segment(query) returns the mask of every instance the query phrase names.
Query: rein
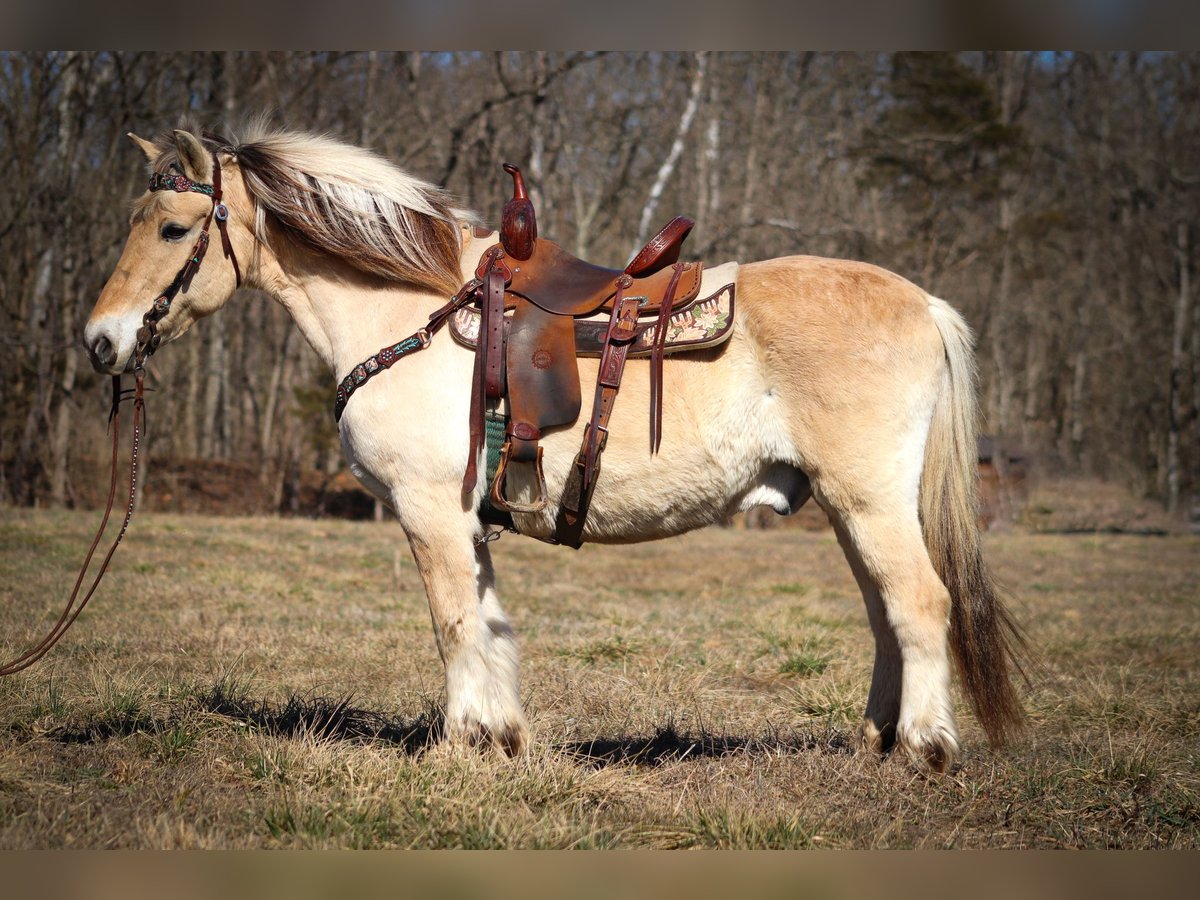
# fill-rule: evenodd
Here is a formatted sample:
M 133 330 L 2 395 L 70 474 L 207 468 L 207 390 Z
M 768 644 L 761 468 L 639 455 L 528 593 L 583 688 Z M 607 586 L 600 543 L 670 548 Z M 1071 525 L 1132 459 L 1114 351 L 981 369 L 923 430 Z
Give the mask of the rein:
M 93 557 L 108 523 L 114 504 L 118 478 L 120 439 L 120 405 L 129 392 L 121 388 L 121 376 L 112 376 L 113 395 L 109 418 L 113 441 L 110 489 L 103 518 L 79 572 L 70 598 L 55 624 L 41 641 L 20 656 L 0 666 L 0 676 L 14 674 L 36 663 L 52 648 L 71 626 L 87 604 L 97 589 L 119 544 L 124 536 L 132 516 L 135 502 L 140 440 L 144 418 L 144 372 L 139 368 L 135 373 L 135 387 L 132 391 L 134 404 L 132 449 L 129 476 L 128 502 L 120 530 L 105 556 L 95 577 L 83 598 L 76 605 L 82 584 L 91 566 Z
M 144 364 L 162 342 L 156 326 L 169 313 L 171 302 L 180 291 L 186 292 L 207 251 L 211 222 L 216 219 L 225 256 L 232 261 L 237 286 L 241 285 L 241 272 L 227 232 L 228 209 L 222 201 L 220 163 L 213 152 L 213 185 L 195 182 L 181 175 L 154 172 L 149 181 L 149 191 L 167 190 L 202 193 L 212 198 L 212 206 L 203 228 L 186 261 L 168 286 L 155 300 L 143 318 L 132 359 L 135 387 L 123 390 L 121 375 L 112 376 L 112 402 L 109 414 L 109 424 L 113 437 L 110 487 L 102 520 L 81 567 L 69 599 L 55 624 L 39 642 L 18 657 L 0 665 L 0 677 L 22 671 L 40 660 L 61 638 L 76 620 L 96 591 L 129 525 L 135 507 L 140 442 L 145 423 Z M 87 591 L 80 601 L 79 593 L 111 515 L 116 497 L 120 451 L 120 406 L 131 394 L 133 402 L 133 431 L 129 472 L 128 498 L 122 524 Z

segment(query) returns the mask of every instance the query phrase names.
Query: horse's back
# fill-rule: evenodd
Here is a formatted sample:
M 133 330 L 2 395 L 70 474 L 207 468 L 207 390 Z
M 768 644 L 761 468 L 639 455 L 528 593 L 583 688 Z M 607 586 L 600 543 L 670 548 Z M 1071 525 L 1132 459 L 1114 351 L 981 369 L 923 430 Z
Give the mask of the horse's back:
M 865 340 L 876 342 L 885 333 L 891 342 L 902 343 L 936 336 L 936 328 L 928 312 L 929 294 L 900 275 L 875 265 L 859 261 L 803 255 L 796 255 L 741 265 L 739 272 L 738 299 L 750 331 L 765 338 L 792 337 L 826 352 L 836 351 L 848 342 L 852 347 Z

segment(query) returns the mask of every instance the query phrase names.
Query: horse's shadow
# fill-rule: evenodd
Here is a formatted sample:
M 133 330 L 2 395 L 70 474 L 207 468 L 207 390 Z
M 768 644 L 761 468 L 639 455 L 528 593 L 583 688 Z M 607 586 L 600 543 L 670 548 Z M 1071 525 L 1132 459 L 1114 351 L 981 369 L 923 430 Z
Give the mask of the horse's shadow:
M 268 735 L 280 737 L 305 737 L 313 740 L 364 744 L 377 743 L 393 746 L 412 756 L 417 756 L 438 742 L 443 732 L 441 711 L 434 705 L 415 717 L 396 717 L 374 710 L 354 706 L 350 696 L 341 699 L 293 694 L 280 704 L 252 698 L 219 685 L 210 689 L 196 692 L 177 704 L 177 710 L 157 715 L 138 710 L 119 710 L 108 714 L 66 724 L 50 731 L 48 736 L 61 742 L 92 744 L 135 734 L 160 734 L 169 732 L 197 714 L 213 714 Z
M 444 734 L 442 710 L 434 703 L 415 717 L 392 716 L 380 711 L 354 706 L 351 697 L 333 698 L 292 694 L 282 704 L 251 698 L 218 685 L 206 691 L 194 693 L 187 701 L 188 709 L 158 717 L 145 714 L 121 714 L 63 726 L 51 732 L 52 737 L 66 743 L 96 743 L 136 733 L 167 733 L 190 712 L 212 713 L 269 735 L 281 737 L 305 737 L 319 741 L 389 745 L 415 758 L 435 746 Z M 812 752 L 846 756 L 853 751 L 847 734 L 836 730 L 773 732 L 754 737 L 682 731 L 670 722 L 655 729 L 653 736 L 628 734 L 554 743 L 551 747 L 582 765 L 598 769 L 613 765 L 654 766 L 691 759 L 728 757 L 732 755 L 781 756 Z
M 390 716 L 382 712 L 353 706 L 351 696 L 340 699 L 317 696 L 292 695 L 281 705 L 229 694 L 219 686 L 200 699 L 200 706 L 208 711 L 240 722 L 272 735 L 284 737 L 307 736 L 319 741 L 336 741 L 352 743 L 379 743 L 397 747 L 410 756 L 418 756 L 439 741 L 443 732 L 443 715 L 434 704 L 415 717 Z
M 852 745 L 847 735 L 836 730 L 814 731 L 773 732 L 758 736 L 721 735 L 701 732 L 678 731 L 673 722 L 655 729 L 654 736 L 634 735 L 606 737 L 556 744 L 556 749 L 590 767 L 599 768 L 617 764 L 652 767 L 691 759 L 718 758 L 739 755 L 755 757 L 792 755 L 800 753 L 813 752 L 835 755 L 852 754 Z

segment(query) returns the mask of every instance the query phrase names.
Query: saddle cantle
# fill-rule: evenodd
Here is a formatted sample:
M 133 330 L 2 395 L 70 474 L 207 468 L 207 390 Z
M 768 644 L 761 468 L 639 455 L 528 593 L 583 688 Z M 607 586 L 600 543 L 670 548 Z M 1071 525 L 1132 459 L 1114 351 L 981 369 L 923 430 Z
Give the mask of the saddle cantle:
M 490 520 L 511 525 L 511 513 L 537 513 L 548 505 L 539 441 L 547 429 L 573 424 L 581 413 L 582 399 L 578 367 L 579 335 L 587 335 L 588 352 L 595 352 L 601 360 L 590 420 L 560 503 L 553 541 L 578 547 L 606 441 L 608 424 L 631 349 L 650 357 L 651 397 L 650 428 L 651 453 L 658 452 L 662 425 L 662 369 L 671 317 L 695 304 L 700 287 L 702 263 L 678 263 L 682 244 L 695 223 L 678 216 L 657 233 L 623 270 L 610 269 L 576 258 L 554 242 L 538 237 L 535 212 L 518 167 L 504 164 L 514 183 L 514 194 L 502 212 L 499 244 L 485 251 L 476 270 L 478 313 L 469 307 L 457 309 L 454 316 L 476 316 L 473 344 L 476 350 L 471 409 L 471 440 L 463 490 L 472 492 L 478 479 L 477 460 L 484 447 L 487 411 L 504 399 L 508 418 L 505 438 L 488 492 Z M 505 494 L 508 466 L 522 463 L 534 466 L 536 495 L 530 502 L 516 501 Z
M 545 239 L 538 240 L 530 257 L 514 265 L 512 279 L 507 288 L 510 293 L 528 300 L 551 314 L 574 317 L 591 315 L 602 307 L 611 308 L 618 278 L 625 273 L 634 280 L 630 291 L 643 297 L 642 314 L 657 311 L 672 273 L 668 267 L 678 259 L 682 242 L 695 224 L 691 219 L 676 217 L 646 245 L 625 270 L 608 269 L 578 259 L 553 242 Z M 692 281 L 698 283 L 701 265 L 684 263 L 690 276 L 677 292 L 676 299 L 686 297 Z

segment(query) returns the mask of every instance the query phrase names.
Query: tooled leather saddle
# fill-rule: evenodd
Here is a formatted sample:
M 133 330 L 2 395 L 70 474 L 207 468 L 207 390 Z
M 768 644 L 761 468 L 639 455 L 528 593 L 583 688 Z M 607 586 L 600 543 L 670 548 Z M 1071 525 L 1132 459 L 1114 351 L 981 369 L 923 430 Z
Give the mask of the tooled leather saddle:
M 578 548 L 607 440 L 608 426 L 632 343 L 645 331 L 647 318 L 655 325 L 650 355 L 650 450 L 657 453 L 662 437 L 662 375 L 667 326 L 673 312 L 697 298 L 703 264 L 678 262 L 682 244 L 695 222 L 678 216 L 657 233 L 623 270 L 608 269 L 576 258 L 552 241 L 538 237 L 535 212 L 519 168 L 504 164 L 514 183 L 514 196 L 503 208 L 499 244 L 487 249 L 476 268 L 481 311 L 472 390 L 469 457 L 463 488 L 473 492 L 478 478 L 477 460 L 485 445 L 485 413 L 503 397 L 509 422 L 488 496 L 492 508 L 504 514 L 541 512 L 548 502 L 539 441 L 547 429 L 573 424 L 580 415 L 582 402 L 576 343 L 577 321 L 608 312 L 608 323 L 600 342 L 600 366 L 590 418 L 559 504 L 554 541 Z M 536 496 L 526 501 L 513 500 L 506 492 L 507 471 L 516 463 L 533 466 Z
M 449 322 L 456 340 L 475 350 L 470 416 L 470 446 L 462 490 L 472 495 L 479 479 L 478 458 L 487 452 L 490 483 L 480 514 L 482 521 L 516 530 L 512 514 L 541 512 L 548 504 L 540 441 L 548 429 L 571 425 L 579 418 L 582 402 L 577 356 L 600 357 L 599 369 L 591 411 L 580 448 L 565 484 L 551 541 L 579 548 L 608 435 L 608 425 L 629 356 L 650 358 L 650 451 L 657 454 L 662 436 L 663 364 L 664 354 L 715 346 L 727 339 L 732 329 L 734 284 L 726 284 L 710 297 L 699 300 L 703 264 L 679 262 L 681 245 L 695 223 L 678 216 L 657 233 L 623 270 L 610 269 L 577 259 L 554 242 L 538 237 L 534 209 L 518 168 L 504 164 L 514 183 L 514 196 L 503 209 L 499 243 L 485 250 L 471 279 L 414 334 L 386 346 L 357 365 L 337 384 L 334 419 L 340 421 L 350 397 L 376 376 L 409 355 L 428 347 L 434 334 Z M 517 501 L 505 490 L 511 466 L 530 466 L 535 493 L 532 499 Z

